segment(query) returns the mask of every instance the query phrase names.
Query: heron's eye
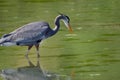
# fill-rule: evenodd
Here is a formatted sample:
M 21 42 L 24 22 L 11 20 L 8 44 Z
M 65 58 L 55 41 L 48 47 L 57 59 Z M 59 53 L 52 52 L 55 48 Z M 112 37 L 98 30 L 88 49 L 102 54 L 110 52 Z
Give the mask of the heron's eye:
M 68 16 L 64 16 L 67 18 L 67 19 L 69 23 L 70 19 Z

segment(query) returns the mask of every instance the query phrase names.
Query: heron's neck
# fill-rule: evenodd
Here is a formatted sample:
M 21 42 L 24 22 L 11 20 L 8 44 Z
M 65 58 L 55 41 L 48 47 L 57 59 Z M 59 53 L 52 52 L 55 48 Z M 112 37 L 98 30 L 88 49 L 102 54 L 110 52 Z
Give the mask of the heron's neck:
M 57 33 L 60 27 L 60 20 L 63 18 L 61 16 L 57 16 L 55 20 L 55 28 L 53 30 L 55 35 L 56 32 Z

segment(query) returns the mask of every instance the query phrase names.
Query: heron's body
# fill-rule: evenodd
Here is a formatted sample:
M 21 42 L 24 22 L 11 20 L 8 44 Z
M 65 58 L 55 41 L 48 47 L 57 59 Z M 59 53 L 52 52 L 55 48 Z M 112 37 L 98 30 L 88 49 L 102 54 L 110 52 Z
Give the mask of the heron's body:
M 48 26 L 50 25 L 46 22 L 32 22 L 34 23 L 30 23 L 23 26 L 8 34 L 4 35 L 1 39 L 2 43 L 3 41 L 2 45 L 7 45 L 5 46 L 14 45 L 26 46 L 38 44 L 40 41 L 53 35 L 54 34 L 50 34 L 54 31 Z
M 38 58 L 39 56 L 39 43 L 43 40 L 49 37 L 54 35 L 59 30 L 60 24 L 60 20 L 64 20 L 63 21 L 65 24 L 70 30 L 71 31 L 72 31 L 71 27 L 69 25 L 69 17 L 65 15 L 61 14 L 62 15 L 57 16 L 55 20 L 55 28 L 53 29 L 52 30 L 47 22 L 33 22 L 25 25 L 19 28 L 8 34 L 3 35 L 1 39 L 0 40 L 0 45 L 5 46 L 15 45 L 22 46 L 28 46 L 28 50 L 26 54 L 26 56 L 29 62 L 30 62 L 28 58 L 28 54 L 30 49 L 31 49 L 34 44 L 37 50 Z

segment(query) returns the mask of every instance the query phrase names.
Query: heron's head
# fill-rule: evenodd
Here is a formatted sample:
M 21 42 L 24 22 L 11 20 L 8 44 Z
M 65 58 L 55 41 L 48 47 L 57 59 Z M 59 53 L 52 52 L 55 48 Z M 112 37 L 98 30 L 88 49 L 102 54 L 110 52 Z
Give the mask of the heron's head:
M 70 19 L 67 15 L 61 14 L 59 15 L 61 16 L 64 23 L 71 33 L 73 31 L 70 25 Z

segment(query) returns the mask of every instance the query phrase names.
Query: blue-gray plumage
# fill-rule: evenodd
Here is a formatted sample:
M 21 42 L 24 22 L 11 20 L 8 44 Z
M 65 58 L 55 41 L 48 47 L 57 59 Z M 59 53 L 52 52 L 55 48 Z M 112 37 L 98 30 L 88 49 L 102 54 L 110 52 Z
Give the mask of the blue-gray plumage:
M 72 31 L 72 29 L 69 24 L 70 19 L 69 18 L 69 17 L 63 14 L 58 15 L 55 19 L 55 28 L 53 29 L 52 30 L 47 22 L 33 22 L 25 25 L 19 28 L 8 34 L 3 35 L 1 39 L 0 40 L 0 45 L 3 46 L 9 46 L 13 45 L 24 46 L 28 46 L 28 50 L 26 54 L 26 58 L 28 59 L 28 55 L 29 51 L 32 47 L 32 46 L 36 45 L 35 46 L 37 50 L 38 58 L 39 56 L 39 43 L 43 40 L 49 37 L 54 35 L 55 34 L 56 34 L 59 29 L 60 25 L 60 20 L 62 20 L 70 31 Z

